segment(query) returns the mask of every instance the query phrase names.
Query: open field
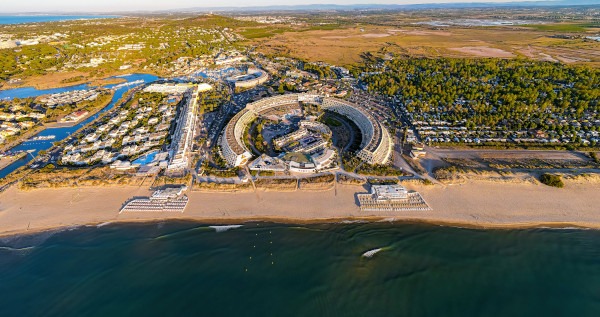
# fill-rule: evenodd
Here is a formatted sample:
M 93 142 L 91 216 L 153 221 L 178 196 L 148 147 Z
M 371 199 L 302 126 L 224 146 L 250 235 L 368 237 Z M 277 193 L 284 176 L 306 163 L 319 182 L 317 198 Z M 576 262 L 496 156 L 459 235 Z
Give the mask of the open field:
M 428 150 L 433 153 L 444 158 L 467 158 L 471 159 L 476 158 L 484 159 L 493 158 L 516 159 L 549 159 L 562 160 L 590 160 L 585 155 L 585 153 L 579 152 L 548 150 L 502 150 L 480 149 L 463 149 L 441 148 L 435 148 L 427 147 Z
M 503 58 L 522 57 L 540 60 L 561 61 L 565 63 L 581 62 L 600 66 L 600 57 L 597 52 L 600 51 L 600 43 L 576 37 L 570 38 L 556 38 L 557 32 L 550 30 L 539 30 L 539 26 L 533 27 L 449 27 L 441 29 L 425 26 L 387 27 L 367 25 L 366 26 L 341 28 L 332 30 L 312 30 L 300 32 L 286 32 L 267 38 L 255 39 L 253 43 L 259 51 L 272 54 L 281 54 L 313 61 L 322 61 L 339 65 L 348 65 L 360 61 L 361 54 L 365 52 L 384 53 L 388 52 L 417 57 L 498 57 Z M 577 36 L 590 35 L 597 29 L 581 28 Z
M 447 149 L 433 151 L 427 154 L 425 158 L 421 160 L 423 166 L 429 171 L 438 166 L 443 166 L 452 165 L 465 168 L 491 170 L 541 170 L 548 169 L 570 171 L 570 170 L 582 172 L 597 172 L 600 166 L 584 153 L 578 152 L 556 151 L 492 150 L 455 150 Z
M 566 32 L 580 32 L 587 31 L 590 29 L 597 29 L 599 26 L 588 23 L 557 23 L 553 24 L 539 24 L 525 25 L 529 28 L 542 31 Z

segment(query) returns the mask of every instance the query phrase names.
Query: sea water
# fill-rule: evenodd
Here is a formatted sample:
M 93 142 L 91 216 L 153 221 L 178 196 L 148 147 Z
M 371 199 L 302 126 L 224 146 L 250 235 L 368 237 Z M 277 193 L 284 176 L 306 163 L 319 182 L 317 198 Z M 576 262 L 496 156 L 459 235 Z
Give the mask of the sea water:
M 266 223 L 243 223 L 225 227 L 186 222 L 167 222 L 142 224 L 109 224 L 0 239 L 0 316 L 462 316 L 598 316 L 600 309 L 600 231 L 574 229 L 482 230 L 402 223 L 372 223 L 289 225 Z M 370 257 L 362 256 L 366 251 L 381 249 Z
M 13 24 L 37 23 L 48 22 L 66 21 L 77 20 L 99 19 L 106 18 L 115 18 L 119 16 L 111 15 L 0 15 L 0 25 Z

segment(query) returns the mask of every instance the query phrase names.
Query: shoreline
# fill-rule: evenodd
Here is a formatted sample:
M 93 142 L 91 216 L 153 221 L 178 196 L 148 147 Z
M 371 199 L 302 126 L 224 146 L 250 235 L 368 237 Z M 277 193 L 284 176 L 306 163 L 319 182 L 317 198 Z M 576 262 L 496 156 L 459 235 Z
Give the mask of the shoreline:
M 432 211 L 401 211 L 361 212 L 355 202 L 355 194 L 367 191 L 363 186 L 338 185 L 333 189 L 321 191 L 306 191 L 282 192 L 261 190 L 242 192 L 191 191 L 187 195 L 191 199 L 184 213 L 119 213 L 120 208 L 125 201 L 137 196 L 147 196 L 150 192 L 148 188 L 130 186 L 118 187 L 97 187 L 42 189 L 22 191 L 13 186 L 0 194 L 0 237 L 18 236 L 82 226 L 95 226 L 106 223 L 120 224 L 171 221 L 188 221 L 206 224 L 235 224 L 251 222 L 270 222 L 288 224 L 362 222 L 402 224 L 424 224 L 465 228 L 502 230 L 511 229 L 551 228 L 600 229 L 600 195 L 593 195 L 600 190 L 600 183 L 569 183 L 567 189 L 555 189 L 544 185 L 503 183 L 484 181 L 471 181 L 467 184 L 448 186 L 406 185 L 410 189 L 418 191 L 433 209 Z
M 165 218 L 131 219 L 123 220 L 115 219 L 102 222 L 94 222 L 43 228 L 38 228 L 31 230 L 21 230 L 4 232 L 0 232 L 0 239 L 5 238 L 33 235 L 49 232 L 60 231 L 83 227 L 98 227 L 109 225 L 156 224 L 166 222 L 180 222 L 193 223 L 203 225 L 225 226 L 230 225 L 242 225 L 259 222 L 268 223 L 289 225 L 316 224 L 347 224 L 362 223 L 367 224 L 382 223 L 386 223 L 394 225 L 422 225 L 447 227 L 461 229 L 486 230 L 516 230 L 539 229 L 568 230 L 600 230 L 600 223 L 580 224 L 565 222 L 554 222 L 497 224 L 497 223 L 482 224 L 454 222 L 449 222 L 441 220 L 411 218 L 401 219 L 403 218 L 375 217 L 337 218 L 308 219 L 296 218 L 241 218 L 237 219 L 231 218 L 223 219 L 217 218 L 213 219 L 209 218 L 188 218 L 183 217 L 179 218 Z

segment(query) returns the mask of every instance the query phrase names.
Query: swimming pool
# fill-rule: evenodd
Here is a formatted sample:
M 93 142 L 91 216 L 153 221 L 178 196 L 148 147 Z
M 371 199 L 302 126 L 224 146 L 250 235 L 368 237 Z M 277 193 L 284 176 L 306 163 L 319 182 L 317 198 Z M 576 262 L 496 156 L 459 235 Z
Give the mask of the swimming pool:
M 158 152 L 157 150 L 153 151 L 152 151 L 141 157 L 132 162 L 132 164 L 135 164 L 146 165 L 152 162 L 153 162 L 155 157 Z

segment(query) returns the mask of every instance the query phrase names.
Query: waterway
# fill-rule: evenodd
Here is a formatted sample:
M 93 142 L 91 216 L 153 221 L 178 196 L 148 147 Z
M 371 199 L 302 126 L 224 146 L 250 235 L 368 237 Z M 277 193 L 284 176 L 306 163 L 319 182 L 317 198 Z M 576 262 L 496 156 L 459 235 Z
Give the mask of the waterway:
M 71 127 L 47 128 L 40 132 L 34 136 L 44 136 L 55 135 L 56 138 L 49 140 L 44 140 L 32 142 L 25 142 L 11 149 L 11 151 L 33 151 L 27 156 L 0 170 L 0 178 L 2 178 L 19 168 L 30 162 L 40 151 L 49 149 L 53 144 L 66 138 L 71 134 L 96 119 L 103 113 L 112 109 L 125 92 L 142 84 L 141 82 L 139 84 L 131 86 L 125 86 L 117 89 L 110 103 L 98 112 L 85 120 L 76 125 Z M 92 87 L 85 84 L 72 86 L 42 90 L 38 90 L 32 87 L 19 88 L 0 91 L 0 99 L 22 98 L 35 97 L 42 95 L 60 93 L 69 91 L 86 89 Z M 133 82 L 141 80 L 144 84 L 160 79 L 156 76 L 147 74 L 132 74 L 125 76 L 119 76 L 129 82 Z M 106 85 L 106 88 L 111 88 L 117 86 L 117 84 Z

